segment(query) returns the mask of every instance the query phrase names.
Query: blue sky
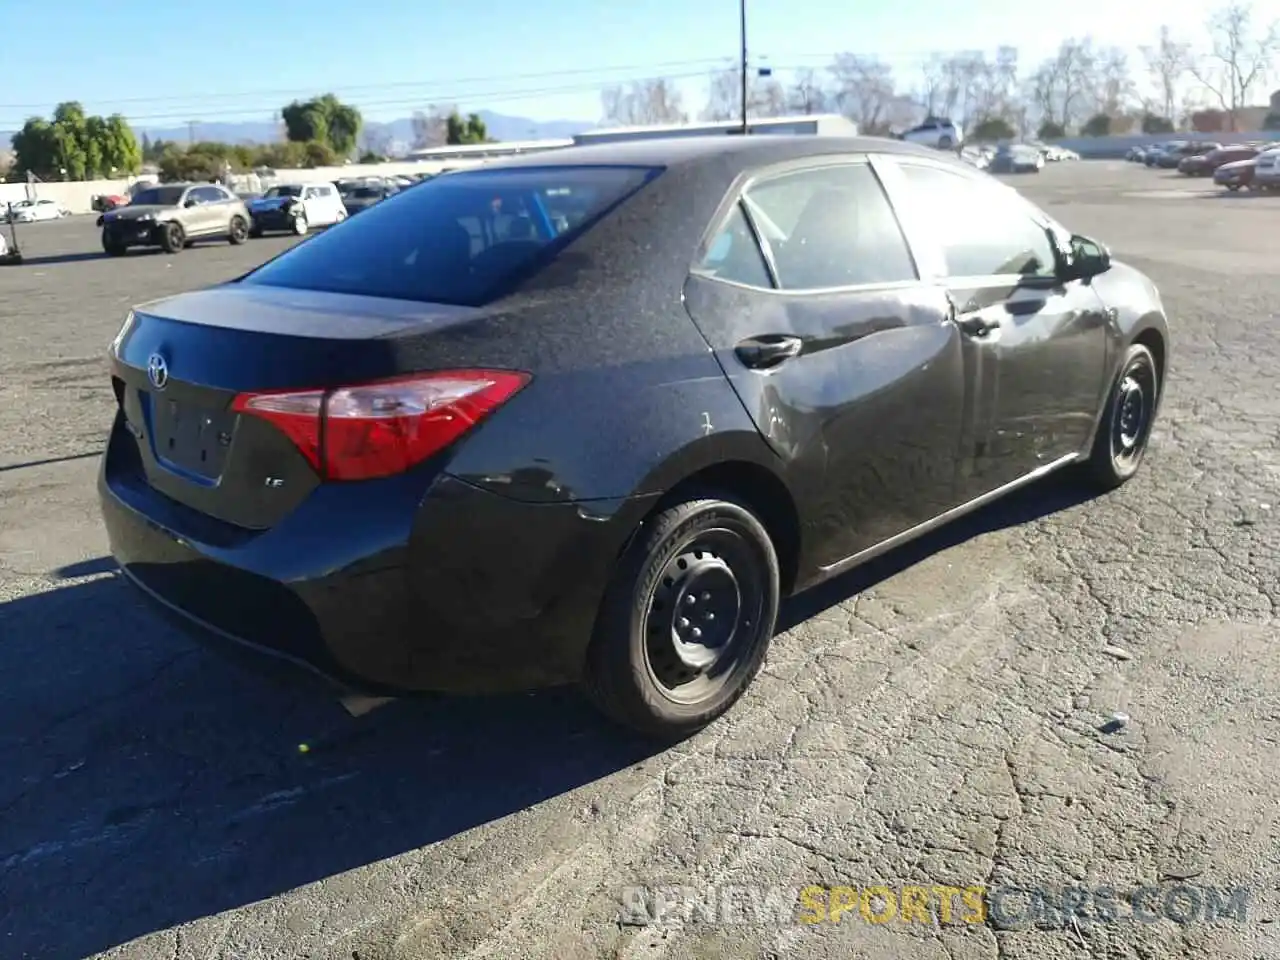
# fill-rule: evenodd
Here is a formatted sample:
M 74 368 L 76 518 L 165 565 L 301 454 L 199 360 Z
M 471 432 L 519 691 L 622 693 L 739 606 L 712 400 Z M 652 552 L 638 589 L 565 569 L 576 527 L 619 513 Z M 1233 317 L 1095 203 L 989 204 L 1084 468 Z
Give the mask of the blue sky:
M 358 105 L 369 119 L 389 120 L 436 101 L 534 118 L 598 120 L 600 86 L 612 81 L 658 75 L 678 77 L 691 112 L 704 105 L 706 72 L 738 55 L 737 0 L 648 0 L 644 3 L 592 0 L 490 0 L 473 4 L 428 0 L 383 0 L 365 5 L 316 0 L 223 0 L 216 4 L 123 4 L 116 0 L 67 0 L 51 5 L 0 1 L 5 40 L 0 90 L 0 129 L 15 129 L 32 113 L 46 114 L 57 101 L 77 98 L 92 112 L 122 112 L 140 126 L 157 127 L 203 121 L 266 120 L 288 100 L 330 90 Z M 1137 45 L 1152 42 L 1162 22 L 1189 39 L 1204 39 L 1203 22 L 1213 0 L 1073 0 L 1063 5 L 1023 0 L 891 0 L 748 0 L 752 60 L 773 65 L 780 76 L 790 67 L 822 66 L 838 51 L 874 54 L 893 64 L 904 86 L 914 84 L 929 52 L 1019 46 L 1025 64 L 1047 57 L 1064 36 L 1091 33 L 1097 42 L 1131 48 L 1138 68 Z M 1258 0 L 1258 14 L 1280 16 L 1280 0 Z

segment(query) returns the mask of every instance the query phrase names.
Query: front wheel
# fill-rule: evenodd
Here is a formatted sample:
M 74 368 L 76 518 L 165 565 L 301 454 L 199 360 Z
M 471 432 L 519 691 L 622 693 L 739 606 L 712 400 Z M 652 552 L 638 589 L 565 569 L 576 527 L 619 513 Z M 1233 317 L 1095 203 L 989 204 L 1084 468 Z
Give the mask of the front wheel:
M 102 239 L 102 245 L 105 252 L 108 256 L 117 257 L 125 255 L 127 248 L 124 244 L 109 239 L 104 235 Z
M 1145 455 L 1162 386 L 1156 362 L 1150 349 L 1141 344 L 1133 344 L 1126 352 L 1117 377 L 1111 388 L 1087 467 L 1092 480 L 1103 490 L 1114 489 L 1129 480 L 1137 471 Z
M 174 220 L 160 225 L 157 229 L 159 233 L 159 245 L 164 252 L 171 254 L 176 254 L 185 248 L 186 240 L 185 233 L 181 225 Z
M 292 227 L 293 233 L 297 236 L 305 236 L 309 230 L 309 224 L 305 213 L 301 212 L 294 216 L 292 223 Z
M 231 219 L 229 227 L 228 239 L 231 244 L 236 245 L 245 243 L 249 236 L 250 230 L 249 224 L 242 216 L 236 215 Z
M 602 603 L 587 657 L 584 682 L 588 695 L 602 712 L 621 724 L 643 734 L 667 740 L 686 738 L 715 720 L 736 702 L 761 668 L 776 624 L 780 590 L 779 565 L 770 536 L 751 510 L 732 499 L 708 496 L 677 503 L 647 522 L 622 557 Z

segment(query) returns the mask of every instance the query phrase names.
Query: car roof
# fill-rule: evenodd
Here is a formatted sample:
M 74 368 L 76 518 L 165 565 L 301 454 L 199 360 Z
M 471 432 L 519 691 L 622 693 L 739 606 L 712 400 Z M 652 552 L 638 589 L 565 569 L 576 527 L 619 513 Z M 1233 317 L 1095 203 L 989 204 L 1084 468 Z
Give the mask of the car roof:
M 582 165 L 656 166 L 670 167 L 711 163 L 726 163 L 744 170 L 755 166 L 834 154 L 885 153 L 935 158 L 950 156 L 930 148 L 887 138 L 788 134 L 718 135 L 660 137 L 570 146 L 549 151 L 494 159 L 471 170 Z

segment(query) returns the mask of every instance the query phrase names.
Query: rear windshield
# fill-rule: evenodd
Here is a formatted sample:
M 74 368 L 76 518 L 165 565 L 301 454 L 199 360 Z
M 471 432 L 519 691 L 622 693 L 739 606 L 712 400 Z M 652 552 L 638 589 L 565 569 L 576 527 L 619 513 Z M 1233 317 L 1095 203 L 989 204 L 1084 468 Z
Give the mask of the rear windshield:
M 302 187 L 297 185 L 277 185 L 268 189 L 265 194 L 265 198 L 288 197 L 300 197 L 302 192 Z
M 131 201 L 131 205 L 152 205 L 171 206 L 177 204 L 185 192 L 186 186 L 172 186 L 145 189 L 136 193 Z
M 514 282 L 535 270 L 612 208 L 656 177 L 660 169 L 628 166 L 566 166 L 477 170 L 450 174 L 395 195 L 331 231 L 318 234 L 244 277 L 244 283 L 477 307 L 497 297 Z

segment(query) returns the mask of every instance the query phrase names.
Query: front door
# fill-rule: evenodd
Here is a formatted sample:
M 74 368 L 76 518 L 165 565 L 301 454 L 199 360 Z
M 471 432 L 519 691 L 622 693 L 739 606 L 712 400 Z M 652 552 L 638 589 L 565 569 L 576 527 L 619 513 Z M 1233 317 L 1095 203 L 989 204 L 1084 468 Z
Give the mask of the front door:
M 1100 402 L 1107 352 L 1107 315 L 1105 306 L 1088 282 L 1061 280 L 1058 242 L 1051 224 L 1032 206 L 1008 188 L 928 163 L 902 160 L 898 164 L 917 211 L 926 211 L 941 253 L 941 279 L 949 293 L 965 345 L 966 366 L 974 387 L 966 441 L 970 455 L 961 468 L 961 491 L 967 500 L 982 495 L 1085 449 Z
M 805 537 L 821 565 L 830 567 L 949 509 L 956 501 L 956 472 L 966 384 L 961 339 L 949 318 L 945 290 L 919 280 L 911 252 L 872 166 L 864 159 L 775 169 L 751 181 L 709 238 L 686 288 L 686 304 L 760 431 L 787 465 L 807 514 L 801 517 Z

